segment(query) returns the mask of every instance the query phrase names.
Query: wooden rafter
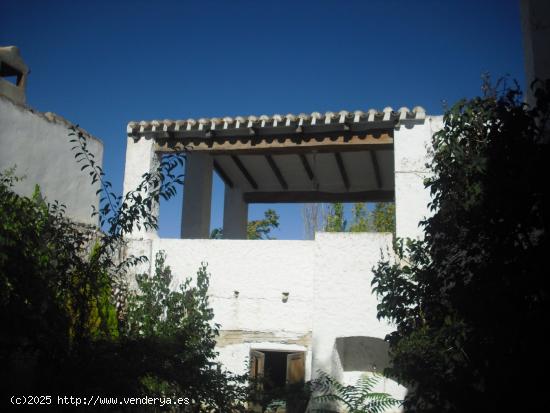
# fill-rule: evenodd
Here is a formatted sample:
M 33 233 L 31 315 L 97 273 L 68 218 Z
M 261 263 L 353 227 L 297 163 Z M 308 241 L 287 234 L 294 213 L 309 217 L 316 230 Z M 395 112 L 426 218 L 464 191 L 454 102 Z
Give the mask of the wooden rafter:
M 301 153 L 299 156 L 302 164 L 308 176 L 309 180 L 313 182 L 315 180 L 315 176 L 313 172 L 305 154 Z
M 288 190 L 288 185 L 281 172 L 279 168 L 271 155 L 265 155 L 265 157 L 270 167 L 277 179 L 279 183 L 284 190 Z
M 231 188 L 235 187 L 232 181 L 223 169 L 215 159 L 213 162 L 213 167 L 216 172 L 220 177 L 225 184 L 226 185 L 230 188 Z
M 334 154 L 340 174 L 345 187 L 348 192 L 350 187 L 349 180 L 345 167 L 341 154 L 339 152 L 335 152 Z
M 376 152 L 372 149 L 370 152 L 371 159 L 373 166 L 374 174 L 378 190 L 382 188 L 382 183 L 380 169 Z
M 241 161 L 236 155 L 232 155 L 231 158 L 237 167 L 241 172 L 253 189 L 257 190 L 258 189 L 258 185 Z

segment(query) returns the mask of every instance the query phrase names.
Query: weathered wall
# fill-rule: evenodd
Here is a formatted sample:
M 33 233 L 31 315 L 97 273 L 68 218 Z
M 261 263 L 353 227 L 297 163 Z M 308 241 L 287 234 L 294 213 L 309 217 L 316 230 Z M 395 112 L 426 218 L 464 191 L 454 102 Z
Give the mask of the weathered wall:
M 316 233 L 314 273 L 314 292 L 312 368 L 314 373 L 320 370 L 328 372 L 345 384 L 354 384 L 359 377 L 366 372 L 382 372 L 387 364 L 387 353 L 380 354 L 378 347 L 388 348 L 382 340 L 393 329 L 387 322 L 376 319 L 378 299 L 372 291 L 373 268 L 383 255 L 387 257 L 392 254 L 392 235 L 388 233 Z M 364 359 L 361 366 L 354 366 L 352 353 L 339 351 L 338 343 L 353 338 L 357 338 L 370 343 L 364 351 L 372 354 L 372 360 L 367 363 Z M 387 392 L 400 399 L 404 397 L 407 390 L 389 378 L 383 378 L 375 390 Z M 378 342 L 377 346 L 369 345 Z
M 222 333 L 218 341 L 220 358 L 226 367 L 236 372 L 242 372 L 251 348 L 280 349 L 308 351 L 311 345 L 313 286 L 313 249 L 310 241 L 199 240 L 176 239 L 151 240 L 151 253 L 154 258 L 157 251 L 164 250 L 167 255 L 167 264 L 172 267 L 174 288 L 187 277 L 194 276 L 202 261 L 208 263 L 208 270 L 211 274 L 210 285 L 210 296 L 216 322 L 221 324 Z M 283 302 L 283 292 L 289 292 L 288 302 Z
M 336 346 L 336 338 L 360 336 L 382 339 L 390 331 L 390 327 L 376 318 L 376 297 L 371 293 L 372 268 L 378 261 L 382 252 L 391 249 L 391 234 L 361 233 L 317 233 L 314 241 L 252 240 L 211 240 L 159 239 L 131 242 L 128 252 L 151 257 L 152 262 L 157 251 L 162 250 L 167 253 L 167 264 L 172 268 L 174 288 L 188 276 L 193 276 L 202 262 L 207 262 L 210 274 L 210 296 L 216 322 L 221 324 L 221 333 L 217 343 L 221 362 L 233 372 L 243 372 L 251 349 L 298 351 L 306 351 L 306 379 L 320 369 L 345 379 L 350 372 L 344 372 Z M 141 271 L 151 271 L 150 266 L 144 266 Z M 283 293 L 288 293 L 288 300 L 283 302 Z M 394 395 L 402 397 L 402 388 Z
M 24 180 L 18 183 L 16 189 L 22 195 L 32 195 L 36 183 L 40 186 L 43 195 L 47 201 L 59 201 L 67 206 L 67 216 L 78 222 L 92 225 L 97 223 L 97 218 L 91 218 L 92 205 L 98 205 L 98 198 L 95 193 L 98 185 L 92 186 L 88 173 L 80 171 L 81 165 L 76 163 L 69 139 L 69 123 L 63 119 L 50 113 L 42 114 L 34 111 L 25 106 L 16 104 L 0 95 L 0 172 L 16 165 L 16 176 L 25 176 Z M 97 161 L 101 166 L 103 155 L 103 143 L 92 137 L 88 138 L 88 148 L 95 156 Z
M 388 255 L 391 251 L 391 233 L 316 233 L 314 270 L 314 294 L 313 345 L 314 355 L 313 364 L 314 370 L 321 369 L 327 371 L 333 371 L 332 354 L 335 349 L 335 341 L 337 337 L 363 336 L 381 338 L 391 331 L 386 323 L 378 321 L 376 317 L 377 312 L 376 307 L 378 303 L 371 286 L 373 276 L 372 269 L 380 259 L 382 253 Z

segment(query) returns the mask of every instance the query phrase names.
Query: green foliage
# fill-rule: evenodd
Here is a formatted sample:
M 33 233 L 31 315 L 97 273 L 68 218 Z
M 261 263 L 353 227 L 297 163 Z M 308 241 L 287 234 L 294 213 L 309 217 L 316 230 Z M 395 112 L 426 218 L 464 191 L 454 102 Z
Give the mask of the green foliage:
M 44 202 L 37 187 L 32 198 L 20 196 L 13 192 L 13 186 L 17 180 L 11 171 L 0 175 L 0 320 L 4 332 L 0 341 L 0 361 L 4 369 L 4 377 L 11 379 L 2 387 L 4 391 L 32 388 L 42 381 L 51 385 L 64 381 L 63 376 L 53 381 L 49 376 L 57 376 L 77 355 L 79 349 L 88 341 L 101 338 L 117 338 L 117 326 L 116 309 L 106 271 L 97 264 L 98 243 L 91 240 L 98 236 L 94 231 L 75 224 L 64 217 L 64 206 L 56 203 L 49 205 Z M 93 247 L 87 250 L 91 242 Z
M 343 203 L 335 203 L 330 205 L 329 213 L 326 218 L 325 231 L 328 232 L 344 232 L 346 229 L 347 222 L 344 217 L 344 207 Z
M 271 230 L 279 227 L 279 215 L 273 209 L 269 209 L 264 212 L 264 219 L 260 220 L 255 220 L 248 222 L 247 229 L 247 238 L 252 240 L 263 239 L 274 239 L 270 235 Z
M 210 239 L 222 239 L 223 237 L 223 229 L 221 228 L 215 228 L 211 231 L 210 235 Z
M 345 406 L 346 412 L 353 413 L 380 413 L 392 407 L 397 406 L 402 402 L 393 398 L 387 393 L 373 392 L 374 388 L 379 381 L 381 377 L 377 375 L 364 375 L 358 379 L 357 383 L 353 386 L 351 385 L 345 386 L 328 374 L 321 371 L 318 378 L 310 384 L 315 395 L 312 399 L 312 412 L 321 413 L 338 413 L 342 410 L 340 406 Z
M 264 212 L 264 219 L 260 220 L 255 220 L 247 222 L 247 239 L 257 240 L 260 239 L 275 239 L 269 235 L 272 230 L 279 227 L 279 215 L 273 209 L 269 209 Z M 213 239 L 223 239 L 223 232 L 222 228 L 216 228 L 211 231 L 210 238 Z
M 12 189 L 17 178 L 9 174 L 0 175 L 0 321 L 3 330 L 0 336 L 0 362 L 3 368 L 1 394 L 105 395 L 120 396 L 158 395 L 187 397 L 193 400 L 192 411 L 243 411 L 240 401 L 244 398 L 243 377 L 232 376 L 214 362 L 214 348 L 218 327 L 210 324 L 213 316 L 207 297 L 208 275 L 204 266 L 200 267 L 194 287 L 189 279 L 176 291 L 170 291 L 171 271 L 164 264 L 164 255 L 157 256 L 155 277 L 137 276 L 138 294 L 129 293 L 127 279 L 134 264 L 146 261 L 146 257 L 131 257 L 121 261 L 126 235 L 134 228 L 156 229 L 157 223 L 150 210 L 161 197 L 172 197 L 182 179 L 173 172 L 182 162 L 181 155 L 164 158 L 156 170 L 143 175 L 143 180 L 136 189 L 121 197 L 111 192 L 111 185 L 87 148 L 86 138 L 76 127 L 71 133 L 77 160 L 82 165 L 81 170 L 89 172 L 92 182 L 99 182 L 100 206 L 95 212 L 105 232 L 76 224 L 65 218 L 63 205 L 44 203 L 38 190 L 32 198 L 18 196 Z
M 369 217 L 365 203 L 354 203 L 352 210 L 352 221 L 349 228 L 349 232 L 368 232 L 370 228 Z
M 304 382 L 284 385 L 280 387 L 276 386 L 265 376 L 261 376 L 256 378 L 247 377 L 248 384 L 246 399 L 250 406 L 255 406 L 260 407 L 262 412 L 270 413 L 275 413 L 280 407 L 283 411 L 300 413 L 305 412 L 311 396 L 311 387 L 309 382 L 305 383 Z
M 325 231 L 330 232 L 388 232 L 395 233 L 395 203 L 375 203 L 372 210 L 368 211 L 366 203 L 357 203 L 353 204 L 351 220 L 348 227 L 348 223 L 344 216 L 344 204 L 340 203 L 330 204 L 328 213 L 326 217 Z
M 372 232 L 384 232 L 395 233 L 395 203 L 375 203 L 373 211 L 370 212 L 369 217 L 369 230 Z
M 241 401 L 245 396 L 244 377 L 234 376 L 222 370 L 220 366 L 212 360 L 217 356 L 214 348 L 219 326 L 211 324 L 214 316 L 208 300 L 209 275 L 204 264 L 199 269 L 192 287 L 192 278 L 188 278 L 175 290 L 171 289 L 172 275 L 170 267 L 165 265 L 165 254 L 160 252 L 156 254 L 155 267 L 155 275 L 151 277 L 146 274 L 142 274 L 136 277 L 138 292 L 131 295 L 128 301 L 126 330 L 125 334 L 134 347 L 149 346 L 149 351 L 135 354 L 141 356 L 134 372 L 140 378 L 141 392 L 148 395 L 166 396 L 175 394 L 192 399 L 204 411 L 229 411 L 233 409 L 242 409 Z
M 550 85 L 547 81 L 536 93 L 538 104 L 533 110 L 526 107 L 517 88 L 486 87 L 485 96 L 458 102 L 444 115 L 445 126 L 433 139 L 433 161 L 430 165 L 431 176 L 426 183 L 431 192 L 433 216 L 424 222 L 425 238 L 421 241 L 398 241 L 395 246 L 395 258 L 385 258 L 374 270 L 374 291 L 381 297 L 377 316 L 391 320 L 397 327 L 388 337 L 393 366 L 387 373 L 408 384 L 409 390 L 405 402 L 407 411 L 427 412 L 504 411 L 512 403 L 522 404 L 522 411 L 535 411 L 540 399 L 526 395 L 543 394 L 543 384 L 533 379 L 548 361 L 545 341 L 538 334 L 547 320 L 549 293 L 545 278 L 550 272 L 548 266 L 548 198 L 546 176 L 548 149 L 548 129 Z

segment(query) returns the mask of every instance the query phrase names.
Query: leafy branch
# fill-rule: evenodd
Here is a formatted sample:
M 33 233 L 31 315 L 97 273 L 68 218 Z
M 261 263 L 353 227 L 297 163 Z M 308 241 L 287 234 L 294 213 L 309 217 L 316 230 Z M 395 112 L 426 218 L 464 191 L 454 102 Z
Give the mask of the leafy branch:
M 381 379 L 381 375 L 364 375 L 358 379 L 355 385 L 344 385 L 334 378 L 325 372 L 319 371 L 319 377 L 311 383 L 313 392 L 317 394 L 312 400 L 313 406 L 312 411 L 316 413 L 339 413 L 339 405 L 344 405 L 349 413 L 380 413 L 389 408 L 399 405 L 402 402 L 393 398 L 387 393 L 374 392 L 374 388 Z M 327 405 L 332 405 L 336 408 L 328 408 Z M 324 407 L 314 407 L 320 405 Z

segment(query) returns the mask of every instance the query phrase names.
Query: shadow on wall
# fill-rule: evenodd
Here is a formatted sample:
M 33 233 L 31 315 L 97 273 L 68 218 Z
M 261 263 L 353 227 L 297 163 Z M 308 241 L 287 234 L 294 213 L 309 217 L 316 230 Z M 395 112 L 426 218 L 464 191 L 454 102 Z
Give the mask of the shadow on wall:
M 340 337 L 336 339 L 334 356 L 338 358 L 338 363 L 341 370 L 338 372 L 334 372 L 342 384 L 356 386 L 360 378 L 364 375 L 381 374 L 383 378 L 374 386 L 373 391 L 378 392 L 387 393 L 397 400 L 402 400 L 406 397 L 407 391 L 406 387 L 401 385 L 393 378 L 388 376 L 384 376 L 384 370 L 390 366 L 389 349 L 389 344 L 380 338 L 360 336 L 354 336 L 350 337 Z M 401 408 L 397 406 L 386 412 L 402 412 Z
M 389 349 L 388 343 L 379 338 L 360 336 L 352 337 L 340 337 L 336 339 L 335 346 L 343 371 L 348 372 L 354 371 L 378 373 L 382 374 L 385 368 L 389 366 L 390 362 L 388 353 Z

